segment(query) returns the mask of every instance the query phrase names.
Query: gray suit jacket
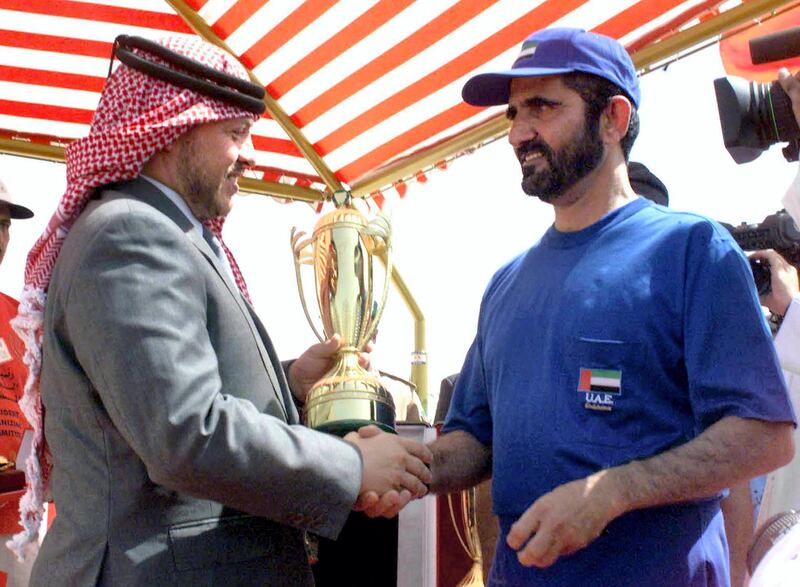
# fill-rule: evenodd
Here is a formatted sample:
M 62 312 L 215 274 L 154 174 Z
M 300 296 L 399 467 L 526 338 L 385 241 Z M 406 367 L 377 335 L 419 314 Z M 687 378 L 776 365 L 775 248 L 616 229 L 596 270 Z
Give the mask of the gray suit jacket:
M 358 451 L 340 439 L 301 427 L 281 368 L 265 330 L 207 244 L 187 218 L 156 187 L 141 179 L 104 192 L 92 201 L 69 232 L 55 267 L 46 305 L 41 391 L 45 409 L 45 432 L 54 460 L 52 487 L 58 513 L 35 563 L 31 585 L 83 586 L 94 585 L 226 585 L 310 585 L 312 581 L 304 550 L 303 529 L 336 538 L 358 494 L 361 465 Z

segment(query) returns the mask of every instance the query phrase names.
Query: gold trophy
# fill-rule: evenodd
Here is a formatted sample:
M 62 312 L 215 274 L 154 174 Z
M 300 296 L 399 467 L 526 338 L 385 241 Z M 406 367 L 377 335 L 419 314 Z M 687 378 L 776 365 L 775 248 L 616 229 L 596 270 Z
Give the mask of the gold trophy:
M 318 221 L 310 238 L 293 227 L 291 235 L 298 289 L 304 313 L 316 336 L 323 342 L 337 332 L 343 339 L 334 367 L 312 387 L 307 397 L 304 409 L 304 422 L 312 428 L 340 436 L 372 423 L 389 432 L 395 432 L 395 407 L 391 396 L 375 375 L 359 366 L 358 355 L 374 335 L 387 298 L 392 268 L 389 254 L 391 230 L 386 216 L 380 213 L 370 221 L 353 206 L 350 192 L 339 191 L 332 196 L 336 208 Z M 301 265 L 312 265 L 315 273 L 315 290 L 325 337 L 321 335 L 311 318 L 306 302 L 301 273 Z M 385 254 L 386 268 L 382 294 L 379 303 L 374 299 L 373 280 L 373 257 Z

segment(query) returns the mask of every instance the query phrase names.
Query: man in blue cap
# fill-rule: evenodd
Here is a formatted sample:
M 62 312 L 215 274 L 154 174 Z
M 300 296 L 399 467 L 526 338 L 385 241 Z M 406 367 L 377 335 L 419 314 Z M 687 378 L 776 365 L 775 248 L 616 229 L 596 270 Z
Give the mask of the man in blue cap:
M 522 189 L 554 206 L 555 222 L 533 247 L 501 268 L 490 282 L 482 302 L 477 333 L 461 371 L 441 437 L 432 445 L 435 492 L 461 489 L 493 476 L 493 507 L 501 527 L 489 585 L 606 586 L 729 586 L 728 555 L 719 501 L 727 488 L 782 465 L 791 458 L 794 417 L 746 259 L 725 230 L 705 217 L 666 209 L 634 194 L 625 165 L 638 130 L 639 84 L 626 49 L 609 37 L 574 29 L 547 29 L 529 36 L 511 70 L 472 77 L 463 88 L 463 99 L 473 105 L 508 105 L 509 140 L 522 167 Z

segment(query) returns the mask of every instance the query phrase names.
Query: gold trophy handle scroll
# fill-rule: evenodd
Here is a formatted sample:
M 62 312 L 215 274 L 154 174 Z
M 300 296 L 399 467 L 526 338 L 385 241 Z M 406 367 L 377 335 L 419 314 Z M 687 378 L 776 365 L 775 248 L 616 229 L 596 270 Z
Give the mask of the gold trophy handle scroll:
M 371 220 L 364 234 L 372 240 L 370 253 L 374 256 L 385 255 L 385 274 L 384 285 L 380 301 L 370 326 L 360 339 L 357 346 L 359 350 L 363 350 L 366 345 L 373 337 L 386 305 L 391 280 L 392 268 L 391 242 L 390 238 L 391 232 L 389 220 L 384 214 L 380 213 Z
M 469 557 L 472 563 L 468 572 L 455 587 L 484 587 L 483 574 L 483 560 L 477 523 L 476 502 L 476 488 L 471 488 L 462 491 L 457 494 L 447 493 L 447 499 L 451 521 L 459 543 Z M 453 501 L 456 496 L 460 497 L 461 513 L 461 518 L 464 530 L 462 536 L 454 509 Z
M 310 315 L 306 301 L 301 276 L 301 265 L 313 265 L 313 239 L 309 238 L 305 238 L 306 232 L 298 231 L 295 226 L 291 232 L 291 243 L 293 254 L 297 287 L 302 307 L 306 318 L 312 330 L 321 343 L 325 341 L 325 339 L 316 327 Z

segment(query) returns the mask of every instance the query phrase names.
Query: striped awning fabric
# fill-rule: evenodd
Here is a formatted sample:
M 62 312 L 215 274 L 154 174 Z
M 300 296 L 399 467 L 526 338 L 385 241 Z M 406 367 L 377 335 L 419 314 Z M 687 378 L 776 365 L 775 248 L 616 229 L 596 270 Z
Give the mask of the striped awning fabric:
M 691 0 L 108 0 L 0 0 L 0 147 L 2 151 L 36 155 L 40 145 L 51 158 L 69 141 L 86 134 L 108 70 L 113 38 L 122 33 L 154 38 L 169 34 L 199 34 L 233 52 L 267 90 L 267 112 L 253 129 L 258 166 L 254 180 L 243 187 L 257 191 L 307 198 L 346 187 L 365 195 L 378 193 L 506 130 L 500 113 L 466 105 L 459 94 L 465 80 L 478 71 L 510 66 L 523 39 L 535 29 L 551 26 L 576 26 L 616 36 L 633 51 L 640 50 L 707 17 L 759 2 Z M 761 1 L 762 6 L 787 4 Z

